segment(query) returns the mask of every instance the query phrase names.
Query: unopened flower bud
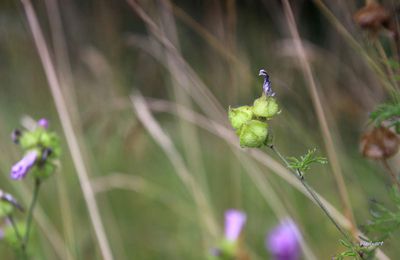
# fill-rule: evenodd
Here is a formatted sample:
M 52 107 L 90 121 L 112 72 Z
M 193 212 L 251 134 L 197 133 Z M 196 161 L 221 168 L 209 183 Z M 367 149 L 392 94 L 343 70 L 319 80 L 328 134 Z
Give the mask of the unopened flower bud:
M 262 95 L 262 96 L 254 101 L 253 110 L 254 115 L 260 117 L 271 118 L 276 115 L 279 111 L 279 108 L 277 103 L 276 102 L 275 98 Z
M 263 146 L 266 143 L 268 135 L 268 125 L 267 123 L 256 120 L 251 120 L 242 126 L 238 134 L 239 134 L 240 144 L 241 147 L 251 147 L 249 148 L 259 147 Z
M 240 106 L 242 107 L 234 108 L 230 108 L 229 111 L 229 115 L 228 113 L 229 119 L 231 124 L 234 129 L 240 129 L 247 121 L 251 120 L 253 116 L 253 112 L 251 107 L 249 106 Z

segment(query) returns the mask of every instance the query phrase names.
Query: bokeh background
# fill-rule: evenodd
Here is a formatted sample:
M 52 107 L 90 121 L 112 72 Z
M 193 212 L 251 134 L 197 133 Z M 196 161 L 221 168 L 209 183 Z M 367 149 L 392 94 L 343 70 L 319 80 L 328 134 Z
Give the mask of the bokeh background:
M 327 156 L 327 150 L 331 149 L 338 162 L 312 168 L 306 177 L 311 186 L 343 214 L 344 208 L 333 172 L 336 167 L 343 176 L 356 222 L 359 228 L 369 220 L 369 199 L 387 202 L 389 178 L 380 164 L 363 158 L 359 152 L 359 138 L 367 126 L 368 113 L 380 102 L 386 100 L 385 77 L 377 74 L 370 61 L 384 71 L 380 47 L 390 56 L 390 40 L 385 33 L 367 34 L 353 22 L 353 13 L 363 5 L 364 1 L 290 1 L 305 51 L 304 55 L 311 68 L 323 114 L 332 143 L 327 142 L 307 80 L 281 2 L 272 0 L 246 1 L 222 0 L 186 1 L 182 0 L 118 1 L 34 0 L 33 4 L 50 50 L 79 143 L 83 161 L 87 167 L 109 243 L 115 259 L 205 259 L 208 249 L 217 244 L 222 235 L 224 210 L 231 208 L 242 209 L 248 214 L 248 221 L 242 237 L 244 246 L 253 259 L 270 259 L 265 247 L 265 235 L 287 214 L 298 223 L 309 252 L 316 259 L 329 259 L 343 249 L 338 242 L 340 235 L 318 207 L 292 184 L 297 182 L 279 163 L 278 159 L 265 148 L 257 152 L 240 148 L 227 120 L 227 107 L 249 104 L 261 94 L 262 78 L 258 77 L 259 69 L 264 68 L 270 75 L 282 112 L 271 124 L 276 145 L 286 156 L 299 156 L 315 146 L 319 154 Z M 10 0 L 1 0 L 0 9 L 0 188 L 11 193 L 25 205 L 31 200 L 32 178 L 17 182 L 9 179 L 9 169 L 22 154 L 9 138 L 12 130 L 21 127 L 21 118 L 28 116 L 37 119 L 45 117 L 50 120 L 52 129 L 63 135 L 63 130 L 50 89 L 21 2 Z M 67 142 L 63 137 L 63 154 L 59 171 L 43 185 L 35 215 L 35 228 L 30 248 L 36 259 L 102 259 Z M 394 260 L 400 253 L 395 240 L 385 242 L 381 249 Z M 6 244 L 0 242 L 0 259 L 14 259 L 14 253 Z M 399 161 L 396 157 L 389 162 L 398 170 Z M 383 1 L 393 10 L 395 1 Z M 200 195 L 204 203 L 196 203 L 195 197 Z

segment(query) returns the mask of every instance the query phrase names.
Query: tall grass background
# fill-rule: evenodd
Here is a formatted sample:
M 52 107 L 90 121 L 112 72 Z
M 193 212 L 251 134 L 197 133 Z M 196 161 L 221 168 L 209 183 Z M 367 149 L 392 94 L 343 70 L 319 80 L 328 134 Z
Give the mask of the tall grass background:
M 33 1 L 33 7 L 48 47 L 68 116 L 60 116 L 57 102 L 32 37 L 31 22 L 26 15 L 26 4 L 17 1 L 5 0 L 0 2 L 0 188 L 13 194 L 27 206 L 30 200 L 32 185 L 29 178 L 21 183 L 9 180 L 9 168 L 19 157 L 19 152 L 10 139 L 10 134 L 24 116 L 49 118 L 53 129 L 65 134 L 61 167 L 56 174 L 43 185 L 35 215 L 35 227 L 31 248 L 35 259 L 94 259 L 107 258 L 98 242 L 101 236 L 93 223 L 93 212 L 88 211 L 88 200 L 81 188 L 86 186 L 95 198 L 105 241 L 114 259 L 202 259 L 222 235 L 223 213 L 228 208 L 241 208 L 249 215 L 243 238 L 253 259 L 269 259 L 264 244 L 265 235 L 284 215 L 290 215 L 299 225 L 304 239 L 305 259 L 327 259 L 340 251 L 339 234 L 276 157 L 265 151 L 250 151 L 238 147 L 238 142 L 228 124 L 226 112 L 229 106 L 249 103 L 260 94 L 262 80 L 256 77 L 259 68 L 266 68 L 283 111 L 273 123 L 275 142 L 286 155 L 297 156 L 314 147 L 329 158 L 330 165 L 314 167 L 306 176 L 311 185 L 335 208 L 334 215 L 346 228 L 351 228 L 351 213 L 358 228 L 368 221 L 368 200 L 387 201 L 388 178 L 380 164 L 363 159 L 358 150 L 360 133 L 365 129 L 369 111 L 388 97 L 387 89 L 397 87 L 385 74 L 385 61 L 376 45 L 376 39 L 365 34 L 353 23 L 352 15 L 364 2 L 357 1 L 290 1 L 296 23 L 291 22 L 285 1 L 197 1 L 98 1 L 51 0 Z M 394 259 L 400 252 L 393 239 L 380 247 L 384 253 Z M 13 259 L 13 251 L 0 242 L 0 259 Z M 77 161 L 85 167 L 88 178 L 78 177 Z M 390 44 L 385 36 L 379 35 L 384 49 L 390 55 Z M 78 155 L 71 147 L 68 135 L 77 143 Z M 395 170 L 399 165 L 399 157 L 390 160 Z M 296 33 L 300 35 L 301 41 L 296 40 Z M 70 121 L 71 129 L 64 127 Z

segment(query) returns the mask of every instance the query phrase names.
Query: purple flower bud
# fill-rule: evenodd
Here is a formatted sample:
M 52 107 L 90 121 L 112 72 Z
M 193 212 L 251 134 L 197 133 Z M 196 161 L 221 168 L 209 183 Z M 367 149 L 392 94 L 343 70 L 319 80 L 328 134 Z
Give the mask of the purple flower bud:
M 49 123 L 47 119 L 43 118 L 39 119 L 37 123 L 38 125 L 39 126 L 45 128 L 43 129 L 47 129 L 49 125 Z
M 15 180 L 20 180 L 25 177 L 28 172 L 30 169 L 35 163 L 38 156 L 38 153 L 35 151 L 30 151 L 18 162 L 12 167 L 11 172 L 11 178 Z
M 259 76 L 263 76 L 264 77 L 263 88 L 263 93 L 267 96 L 271 96 L 271 97 L 275 96 L 275 94 L 272 90 L 272 88 L 271 83 L 269 79 L 269 75 L 267 73 L 264 69 L 261 69 L 259 72 Z
M 227 241 L 232 242 L 236 242 L 246 221 L 246 214 L 241 211 L 233 209 L 232 209 L 225 211 L 225 237 Z
M 19 204 L 17 200 L 10 194 L 5 192 L 2 190 L 0 190 L 0 199 L 7 202 L 11 204 L 18 209 L 22 211 L 24 211 L 23 207 Z
M 266 243 L 267 248 L 270 252 L 275 260 L 295 260 L 299 259 L 300 255 L 300 245 L 301 235 L 295 223 L 291 219 L 287 218 L 287 219 L 282 220 L 280 224 L 270 232 L 267 238 Z

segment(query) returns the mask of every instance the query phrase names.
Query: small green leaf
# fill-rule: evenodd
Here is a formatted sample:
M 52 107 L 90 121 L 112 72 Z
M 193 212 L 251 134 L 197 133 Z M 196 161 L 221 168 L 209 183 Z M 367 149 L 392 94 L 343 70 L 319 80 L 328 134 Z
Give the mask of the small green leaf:
M 396 70 L 400 68 L 400 63 L 396 60 L 392 59 L 388 59 L 387 62 L 388 64 L 391 68 Z
M 300 170 L 298 171 L 304 172 L 310 169 L 311 165 L 311 164 L 315 163 L 324 164 L 328 163 L 327 159 L 324 157 L 317 156 L 315 155 L 316 151 L 315 147 L 314 149 L 308 151 L 304 156 L 300 156 L 300 159 L 293 157 L 289 157 L 287 158 L 289 162 L 289 167 L 295 170 Z
M 379 105 L 374 111 L 370 113 L 370 116 L 369 116 L 371 120 L 376 126 L 380 126 L 384 120 L 391 120 L 393 121 L 395 126 L 397 126 L 395 122 L 398 122 L 398 118 L 400 115 L 400 103 L 396 102 L 391 103 L 389 101 L 388 103 L 384 103 Z
M 351 244 L 350 244 L 344 240 L 341 239 L 339 240 L 340 244 L 342 244 L 344 247 L 351 248 Z

